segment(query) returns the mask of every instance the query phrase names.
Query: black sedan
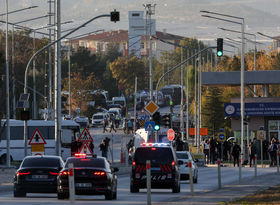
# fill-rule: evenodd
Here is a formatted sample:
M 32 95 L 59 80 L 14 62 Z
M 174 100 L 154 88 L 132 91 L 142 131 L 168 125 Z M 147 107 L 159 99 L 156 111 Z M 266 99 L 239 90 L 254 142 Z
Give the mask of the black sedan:
M 68 178 L 69 172 L 68 167 L 69 163 L 73 163 L 74 170 L 75 192 L 76 195 L 105 195 L 105 199 L 108 200 L 117 199 L 117 177 L 114 173 L 118 171 L 118 168 L 111 168 L 106 158 L 100 157 L 88 157 L 84 155 L 80 154 L 81 155 L 75 155 L 75 157 L 70 157 L 68 158 L 64 167 L 61 171 L 58 177 L 58 183 L 57 198 L 60 199 L 69 198 L 69 183 Z
M 24 158 L 21 164 L 14 177 L 14 197 L 25 197 L 27 193 L 57 193 L 57 177 L 60 170 L 64 167 L 64 163 L 61 157 L 55 156 L 29 156 Z

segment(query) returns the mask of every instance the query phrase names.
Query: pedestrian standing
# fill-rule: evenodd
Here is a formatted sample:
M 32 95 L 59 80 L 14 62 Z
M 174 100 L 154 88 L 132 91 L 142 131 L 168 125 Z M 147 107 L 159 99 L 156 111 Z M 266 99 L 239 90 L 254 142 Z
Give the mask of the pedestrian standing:
M 239 158 L 241 150 L 240 146 L 234 141 L 233 143 L 232 154 L 233 158 L 233 162 L 234 168 L 236 163 L 239 167 Z
M 109 122 L 110 132 L 110 134 L 113 129 L 115 132 L 116 132 L 114 124 L 114 119 L 110 118 Z
M 203 147 L 203 151 L 206 165 L 207 164 L 209 164 L 209 160 L 210 162 L 209 157 L 209 143 L 208 139 L 205 139 L 202 143 Z
M 215 163 L 216 147 L 216 141 L 212 138 L 214 137 L 210 137 L 209 143 L 210 157 L 210 163 L 213 164 Z
M 106 128 L 108 123 L 106 118 L 104 118 L 102 123 L 103 127 L 103 133 L 108 132 Z
M 277 157 L 277 153 L 278 147 L 276 143 L 276 140 L 273 138 L 272 138 L 269 148 L 268 148 L 270 156 L 270 161 L 271 159 L 270 164 L 270 166 L 274 166 L 276 165 Z
M 250 167 L 252 166 L 252 162 L 253 160 L 255 166 L 256 161 L 255 163 L 255 159 L 254 157 L 256 153 L 257 149 L 256 151 L 256 142 L 254 138 L 253 143 L 250 138 L 249 143 L 249 152 L 250 160 L 249 164 L 250 162 Z

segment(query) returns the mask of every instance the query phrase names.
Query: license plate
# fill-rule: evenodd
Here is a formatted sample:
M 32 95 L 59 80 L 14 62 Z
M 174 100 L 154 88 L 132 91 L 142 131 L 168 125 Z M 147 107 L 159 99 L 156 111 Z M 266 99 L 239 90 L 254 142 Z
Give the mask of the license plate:
M 35 179 L 47 179 L 48 177 L 48 175 L 32 175 L 32 178 Z
M 156 171 L 160 171 L 162 169 L 155 167 L 157 168 L 153 167 L 155 168 L 151 167 L 151 170 Z
M 75 186 L 78 187 L 86 187 L 87 188 L 92 186 L 91 183 L 76 183 Z

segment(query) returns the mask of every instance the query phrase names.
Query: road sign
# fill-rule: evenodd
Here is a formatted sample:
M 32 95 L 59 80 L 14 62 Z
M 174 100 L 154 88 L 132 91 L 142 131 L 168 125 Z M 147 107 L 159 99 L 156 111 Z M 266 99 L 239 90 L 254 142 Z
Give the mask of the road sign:
M 209 135 L 208 134 L 208 129 L 206 128 L 200 128 L 200 135 L 205 136 Z M 195 135 L 195 128 L 189 128 L 189 135 Z
M 36 155 L 44 155 L 44 144 L 34 144 L 36 145 L 31 145 L 31 151 L 33 156 Z
M 173 129 L 169 129 L 167 132 L 167 136 L 169 140 L 169 141 L 173 141 L 175 137 L 175 133 Z
M 86 127 L 82 132 L 78 139 L 78 142 L 82 142 L 85 143 L 89 142 L 93 142 L 93 139 L 90 134 L 88 130 L 87 129 Z
M 265 140 L 266 138 L 266 131 L 264 130 L 261 130 L 257 131 L 257 139 L 260 140 Z
M 37 128 L 36 128 L 28 144 L 31 145 L 46 144 L 47 144 L 45 140 Z
M 222 142 L 224 142 L 226 140 L 225 133 L 220 133 L 219 132 L 217 141 Z
M 17 108 L 29 108 L 29 105 L 28 100 L 30 95 L 29 93 L 23 94 L 25 93 L 21 93 L 20 98 L 17 105 Z
M 148 104 L 144 107 L 147 112 L 151 115 L 153 115 L 159 108 L 159 106 L 151 100 Z
M 79 152 L 81 154 L 85 154 L 89 155 L 93 154 L 91 149 L 89 148 L 88 144 L 84 143 L 81 148 Z
M 155 126 L 155 122 L 153 121 L 148 121 L 146 122 L 145 123 L 145 131 L 153 131 Z

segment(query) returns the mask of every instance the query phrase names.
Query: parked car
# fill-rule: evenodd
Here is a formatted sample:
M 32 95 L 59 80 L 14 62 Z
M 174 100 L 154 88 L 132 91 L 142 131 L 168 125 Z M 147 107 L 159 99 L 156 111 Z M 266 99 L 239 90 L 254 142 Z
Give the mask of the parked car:
M 74 121 L 79 124 L 80 124 L 80 127 L 83 128 L 88 128 L 89 126 L 89 122 L 88 117 L 82 116 L 78 116 L 74 118 Z
M 50 156 L 44 155 L 46 156 L 28 156 L 24 158 L 21 164 L 14 177 L 13 186 L 14 184 L 14 197 L 25 197 L 27 193 L 57 193 L 57 177 L 60 171 L 64 167 L 64 163 L 61 157 L 57 156 Z
M 178 159 L 184 163 L 179 166 L 180 174 L 180 179 L 183 180 L 189 180 L 189 163 L 191 162 L 192 164 L 192 168 L 193 182 L 196 183 L 198 182 L 198 168 L 190 153 L 191 152 L 185 151 L 176 151 L 176 155 Z
M 115 122 L 116 128 L 118 128 L 122 121 L 121 110 L 120 108 L 110 108 L 108 112 L 109 113 L 113 113 L 115 115 L 114 120 L 115 118 Z
M 76 154 L 75 157 L 69 157 L 66 162 L 64 168 L 60 172 L 58 178 L 57 177 L 58 185 L 57 198 L 60 199 L 69 198 L 69 190 L 68 173 L 69 175 L 68 166 L 71 162 L 75 168 L 74 172 L 75 190 L 75 195 L 105 195 L 105 199 L 108 200 L 117 199 L 117 176 L 114 174 L 120 169 L 111 167 L 106 158 L 93 156 L 94 157 L 89 157 L 84 154 Z
M 103 122 L 104 119 L 108 120 L 109 119 L 109 115 L 108 113 L 101 112 L 94 114 L 92 117 L 92 118 L 91 122 L 93 127 L 102 126 Z

